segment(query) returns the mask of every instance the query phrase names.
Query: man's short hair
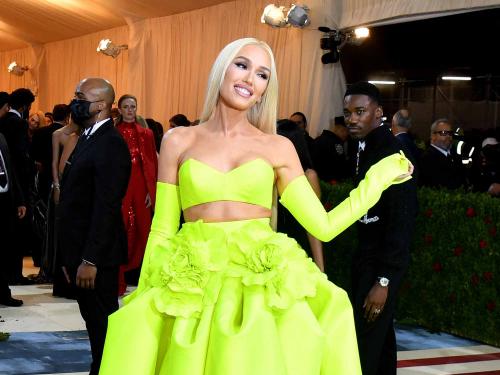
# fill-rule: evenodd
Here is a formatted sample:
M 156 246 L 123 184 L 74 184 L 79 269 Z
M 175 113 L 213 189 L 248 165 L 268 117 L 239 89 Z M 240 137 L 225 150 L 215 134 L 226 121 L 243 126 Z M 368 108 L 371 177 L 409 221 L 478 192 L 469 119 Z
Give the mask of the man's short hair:
M 349 85 L 345 93 L 344 97 L 351 95 L 365 95 L 371 98 L 376 104 L 380 104 L 380 92 L 378 88 L 374 85 L 368 82 L 364 81 L 360 81 L 353 84 Z
M 63 121 L 69 116 L 70 112 L 70 108 L 68 105 L 64 104 L 58 104 L 53 107 L 52 115 L 54 121 Z
M 430 131 L 431 138 L 436 128 L 439 123 L 445 123 L 449 124 L 452 129 L 453 129 L 453 127 L 451 121 L 446 118 L 441 118 L 436 120 L 431 124 Z
M 177 126 L 190 126 L 191 123 L 184 114 L 177 114 L 173 116 L 172 116 L 169 121 L 174 123 Z
M 1 93 L 0 91 L 0 108 L 2 108 L 5 104 L 9 102 L 9 94 L 6 92 L 2 91 Z
M 12 108 L 16 110 L 24 106 L 26 106 L 30 105 L 34 102 L 35 98 L 35 97 L 31 91 L 31 90 L 24 88 L 20 88 L 15 90 L 9 95 L 9 104 Z
M 398 126 L 407 129 L 407 130 L 411 128 L 412 124 L 411 118 L 409 114 L 408 110 L 403 109 L 396 111 L 395 116 L 396 122 Z
M 304 123 L 304 127 L 307 128 L 307 119 L 304 113 L 300 112 L 294 112 L 290 117 L 290 118 L 294 116 L 298 116 L 302 117 L 303 123 Z

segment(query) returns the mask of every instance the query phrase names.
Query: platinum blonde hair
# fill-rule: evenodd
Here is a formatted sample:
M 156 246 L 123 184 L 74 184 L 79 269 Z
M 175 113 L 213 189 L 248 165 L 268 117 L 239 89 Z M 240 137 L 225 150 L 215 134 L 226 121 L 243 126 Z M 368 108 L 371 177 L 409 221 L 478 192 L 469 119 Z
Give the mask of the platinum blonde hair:
M 267 87 L 260 101 L 254 104 L 248 111 L 247 117 L 250 123 L 265 133 L 270 134 L 276 134 L 276 124 L 278 97 L 278 84 L 276 68 L 274 56 L 270 47 L 264 42 L 254 38 L 243 38 L 234 41 L 225 46 L 219 54 L 214 63 L 209 76 L 205 101 L 201 117 L 199 122 L 204 122 L 210 119 L 214 112 L 220 97 L 220 89 L 224 79 L 227 70 L 232 61 L 236 58 L 239 51 L 244 47 L 250 45 L 255 45 L 259 46 L 266 51 L 270 58 L 271 62 L 271 71 Z

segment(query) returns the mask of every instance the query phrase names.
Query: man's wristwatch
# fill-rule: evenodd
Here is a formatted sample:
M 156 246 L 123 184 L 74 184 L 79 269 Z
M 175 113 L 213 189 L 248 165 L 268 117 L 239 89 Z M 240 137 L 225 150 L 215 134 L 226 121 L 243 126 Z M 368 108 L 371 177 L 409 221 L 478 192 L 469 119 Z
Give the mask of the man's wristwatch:
M 389 284 L 389 279 L 385 277 L 378 277 L 377 280 L 378 280 L 378 284 L 383 287 L 387 287 Z

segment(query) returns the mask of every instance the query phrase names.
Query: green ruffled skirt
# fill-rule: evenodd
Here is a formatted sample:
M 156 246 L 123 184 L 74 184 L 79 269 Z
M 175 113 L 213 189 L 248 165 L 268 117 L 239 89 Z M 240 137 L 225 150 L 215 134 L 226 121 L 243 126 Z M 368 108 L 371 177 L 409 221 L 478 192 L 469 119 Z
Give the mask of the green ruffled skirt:
M 150 257 L 148 267 L 143 268 L 139 288 L 127 298 L 125 306 L 110 316 L 100 375 L 147 375 L 152 374 L 175 375 L 278 375 L 361 374 L 351 305 L 345 292 L 328 281 L 293 239 L 271 230 L 268 218 L 220 223 L 187 222 L 176 235 L 154 251 Z

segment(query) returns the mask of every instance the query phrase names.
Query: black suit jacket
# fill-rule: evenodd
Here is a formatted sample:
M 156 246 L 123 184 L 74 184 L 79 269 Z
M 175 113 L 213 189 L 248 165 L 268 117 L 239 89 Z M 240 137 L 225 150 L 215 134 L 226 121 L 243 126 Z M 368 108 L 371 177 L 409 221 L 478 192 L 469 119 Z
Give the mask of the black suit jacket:
M 378 203 L 369 210 L 366 215 L 358 221 L 359 247 L 353 258 L 354 269 L 358 272 L 373 272 L 375 277 L 382 276 L 389 278 L 391 285 L 397 287 L 408 265 L 409 259 L 409 251 L 417 209 L 416 182 L 413 178 L 406 182 L 393 185 L 384 191 Z M 365 150 L 360 154 L 359 173 L 356 177 L 357 183 L 361 180 L 371 166 L 385 157 L 398 152 L 402 149 L 401 145 L 387 127 L 381 126 L 370 132 L 366 138 Z
M 447 157 L 433 146 L 429 146 L 421 158 L 420 167 L 420 177 L 419 181 L 421 185 L 433 187 L 443 187 L 451 189 L 455 189 L 465 185 L 466 181 L 464 168 L 451 156 Z
M 84 259 L 99 266 L 114 266 L 125 263 L 127 258 L 127 243 L 125 230 L 121 212 L 121 203 L 127 189 L 131 166 L 131 159 L 127 145 L 122 137 L 114 127 L 110 119 L 100 127 L 84 142 L 82 137 L 77 144 L 65 167 L 61 182 L 60 202 L 58 207 L 59 247 L 63 266 L 76 267 Z
M 315 166 L 320 179 L 326 181 L 337 180 L 337 181 L 345 179 L 349 176 L 349 167 L 346 152 L 344 148 L 344 143 L 336 134 L 329 130 L 323 130 L 322 134 L 315 139 L 311 154 L 313 158 L 313 162 Z
M 28 122 L 21 118 L 16 113 L 8 112 L 0 121 L 0 132 L 4 135 L 10 150 L 12 165 L 18 179 L 18 182 L 22 190 L 24 197 L 28 197 L 31 184 L 31 179 L 33 166 L 29 157 Z
M 24 198 L 23 194 L 17 180 L 16 174 L 13 169 L 11 161 L 9 148 L 6 141 L 5 137 L 0 133 L 0 151 L 3 157 L 5 165 L 7 177 L 9 182 L 9 188 L 8 192 L 0 194 L 6 194 L 9 207 L 3 207 L 0 209 L 8 211 L 17 207 L 25 205 Z

